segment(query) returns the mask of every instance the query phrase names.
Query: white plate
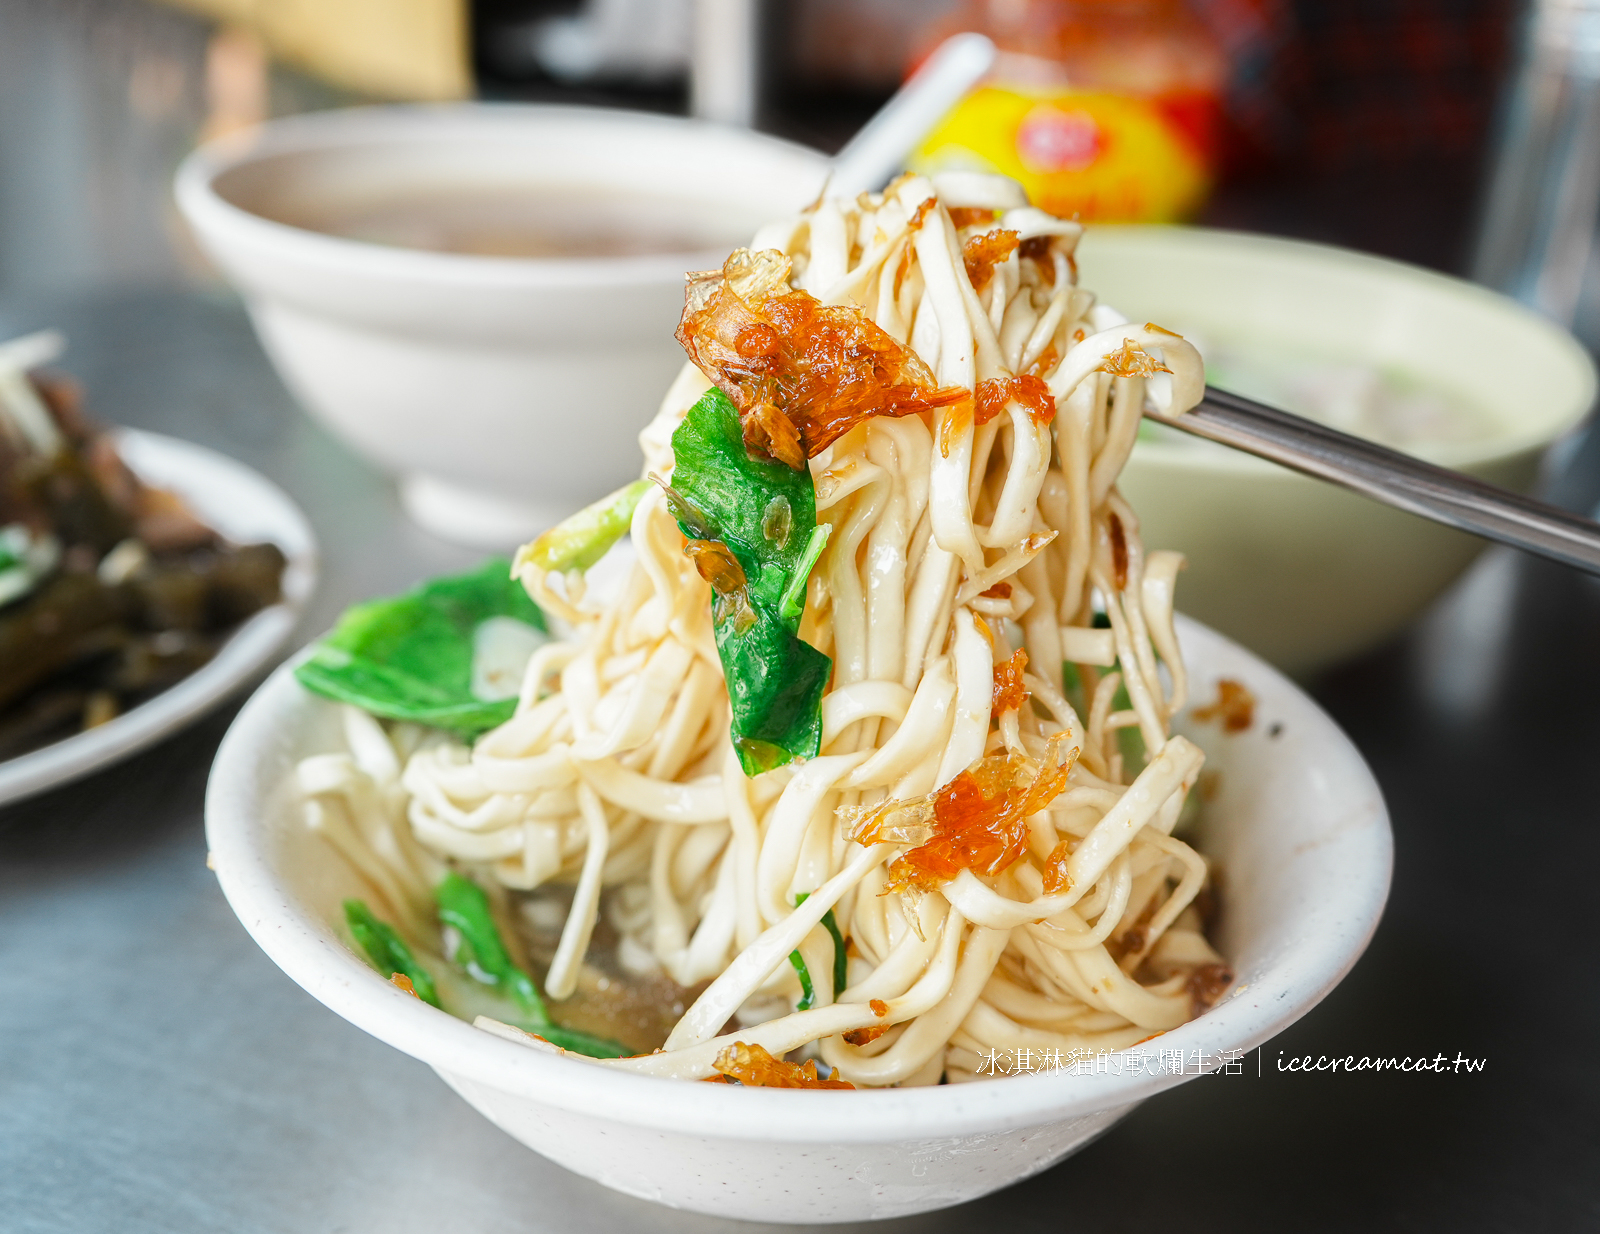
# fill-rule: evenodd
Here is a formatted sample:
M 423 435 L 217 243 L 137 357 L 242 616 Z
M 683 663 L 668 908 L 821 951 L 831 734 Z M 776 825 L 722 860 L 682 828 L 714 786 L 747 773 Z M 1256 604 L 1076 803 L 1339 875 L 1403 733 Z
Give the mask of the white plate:
M 155 433 L 122 428 L 113 434 L 119 453 L 130 469 L 148 484 L 177 492 L 201 519 L 231 541 L 242 543 L 274 542 L 287 557 L 280 602 L 253 615 L 230 636 L 211 660 L 183 680 L 107 723 L 0 763 L 0 805 L 12 802 L 78 778 L 137 752 L 192 722 L 256 676 L 276 658 L 314 589 L 318 567 L 317 544 L 306 517 L 285 493 L 254 470 L 211 449 Z

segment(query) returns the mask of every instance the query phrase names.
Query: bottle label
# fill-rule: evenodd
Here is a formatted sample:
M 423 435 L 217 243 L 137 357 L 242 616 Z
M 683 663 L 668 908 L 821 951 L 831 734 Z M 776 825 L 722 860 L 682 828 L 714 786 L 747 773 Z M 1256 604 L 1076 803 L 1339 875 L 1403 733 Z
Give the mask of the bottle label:
M 1181 219 L 1200 206 L 1211 185 L 1215 163 L 1216 96 L 1197 90 L 1147 97 L 1062 89 L 1040 90 L 993 84 L 980 87 L 954 108 L 924 142 L 909 163 L 915 171 L 977 170 L 1001 173 L 1020 181 L 1035 204 L 1059 216 L 1086 220 L 1160 222 Z

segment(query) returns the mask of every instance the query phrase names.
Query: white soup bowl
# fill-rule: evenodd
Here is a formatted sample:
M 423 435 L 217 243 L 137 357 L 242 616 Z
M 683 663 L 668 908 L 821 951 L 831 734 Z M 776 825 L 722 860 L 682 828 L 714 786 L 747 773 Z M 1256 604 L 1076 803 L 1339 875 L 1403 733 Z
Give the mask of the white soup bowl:
M 403 503 L 413 518 L 451 539 L 493 547 L 512 547 L 638 474 L 637 436 L 685 359 L 673 333 L 682 308 L 685 271 L 715 267 L 763 223 L 797 212 L 820 191 L 829 164 L 815 151 L 754 133 L 664 116 L 576 107 L 468 104 L 351 109 L 290 117 L 203 147 L 188 157 L 176 176 L 177 201 L 203 246 L 241 293 L 268 355 L 297 399 L 358 451 L 399 478 Z M 407 247 L 318 230 L 337 218 L 370 217 L 399 202 L 423 203 L 445 228 L 463 204 L 499 202 L 500 224 L 535 221 L 579 211 L 590 230 L 629 245 L 629 219 L 651 212 L 676 221 L 683 251 L 589 256 L 495 256 Z
M 1109 1056 L 1105 1073 L 1027 1074 L 968 1084 L 844 1093 L 743 1088 L 645 1077 L 563 1058 L 493 1036 L 399 992 L 353 953 L 340 924 L 342 898 L 366 893 L 356 873 L 304 825 L 290 793 L 293 764 L 306 755 L 341 747 L 337 707 L 301 689 L 286 666 L 245 706 L 219 749 L 207 792 L 207 837 L 222 890 L 252 937 L 287 974 L 328 1007 L 369 1033 L 432 1066 L 466 1100 L 514 1138 L 568 1168 L 632 1196 L 725 1217 L 782 1222 L 831 1222 L 903 1215 L 961 1203 L 1037 1173 L 1089 1142 L 1143 1100 L 1223 1062 L 1226 1051 L 1248 1052 L 1314 1007 L 1356 962 L 1377 924 L 1389 887 L 1392 842 L 1383 800 L 1367 766 L 1339 728 L 1294 685 L 1251 654 L 1192 621 L 1182 620 L 1180 634 L 1199 696 L 1209 700 L 1222 676 L 1242 682 L 1256 696 L 1255 723 L 1241 734 L 1225 735 L 1212 725 L 1184 724 L 1219 774 L 1201 817 L 1200 847 L 1220 864 L 1223 914 L 1216 942 L 1237 970 L 1237 985 L 1215 1008 L 1144 1046 L 1147 1060 L 1182 1051 L 1184 1071 L 1136 1069 L 1130 1052 Z

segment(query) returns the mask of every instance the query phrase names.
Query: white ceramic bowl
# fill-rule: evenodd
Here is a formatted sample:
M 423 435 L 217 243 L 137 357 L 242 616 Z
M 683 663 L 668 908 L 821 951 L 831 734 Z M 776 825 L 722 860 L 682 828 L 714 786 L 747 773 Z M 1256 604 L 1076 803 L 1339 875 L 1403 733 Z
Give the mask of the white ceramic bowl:
M 450 538 L 501 547 L 517 544 L 638 473 L 637 437 L 685 357 L 672 335 L 682 308 L 684 271 L 716 266 L 763 223 L 798 211 L 822 185 L 828 163 L 815 151 L 749 132 L 662 116 L 573 107 L 472 105 L 366 108 L 291 117 L 193 152 L 176 176 L 177 200 L 206 250 L 242 293 L 264 347 L 294 395 L 351 445 L 400 479 L 402 498 L 413 517 Z M 492 257 L 366 242 L 312 230 L 330 216 L 435 194 L 442 211 L 461 192 L 501 202 L 630 201 L 648 193 L 662 211 L 705 224 L 693 252 L 595 257 Z
M 1082 283 L 1124 313 L 1246 351 L 1363 365 L 1400 374 L 1471 407 L 1494 427 L 1482 440 L 1418 451 L 1431 461 L 1522 491 L 1532 486 L 1543 450 L 1582 419 L 1595 399 L 1593 361 L 1567 333 L 1522 306 L 1481 287 L 1392 261 L 1313 244 L 1218 231 L 1162 227 L 1093 227 L 1078 250 Z M 1179 582 L 1179 606 L 1290 672 L 1306 673 L 1371 647 L 1397 632 L 1468 566 L 1484 542 L 1210 443 L 1139 441 L 1119 483 L 1141 520 L 1145 544 L 1186 552 L 1190 567 Z
M 206 796 L 207 837 L 222 890 L 252 936 L 286 973 L 327 1006 L 368 1032 L 431 1065 L 465 1099 L 512 1136 L 566 1167 L 630 1195 L 720 1216 L 783 1222 L 841 1221 L 900 1215 L 956 1204 L 1030 1176 L 1090 1141 L 1142 1100 L 1183 1081 L 1180 1074 L 1137 1074 L 1119 1062 L 1115 1073 L 1026 1075 L 956 1086 L 847 1093 L 744 1089 L 628 1075 L 538 1052 L 480 1031 L 395 990 L 351 951 L 336 928 L 342 896 L 362 893 L 356 875 L 302 824 L 287 795 L 289 773 L 297 757 L 336 747 L 336 708 L 300 689 L 286 667 L 272 677 L 242 711 L 219 749 Z M 1234 644 L 1186 619 L 1179 630 L 1200 698 L 1210 698 L 1219 676 L 1242 680 L 1257 698 L 1255 726 L 1233 737 L 1205 725 L 1187 725 L 1221 775 L 1205 811 L 1201 847 L 1222 863 L 1223 911 L 1219 945 L 1239 973 L 1235 990 L 1211 1011 L 1149 1044 L 1214 1069 L 1223 1050 L 1248 1051 L 1311 1009 L 1353 965 L 1377 924 L 1390 882 L 1391 838 L 1382 797 L 1362 759 L 1336 725 L 1290 682 Z

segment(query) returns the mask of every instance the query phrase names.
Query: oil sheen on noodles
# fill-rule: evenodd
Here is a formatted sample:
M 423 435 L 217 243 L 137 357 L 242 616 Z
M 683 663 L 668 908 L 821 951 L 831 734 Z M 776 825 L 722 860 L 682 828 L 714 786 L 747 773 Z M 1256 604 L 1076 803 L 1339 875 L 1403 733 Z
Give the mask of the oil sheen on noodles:
M 607 602 L 588 597 L 581 575 L 525 574 L 530 593 L 570 630 L 534 655 L 514 718 L 468 747 L 439 735 L 405 741 L 347 708 L 348 753 L 307 760 L 299 775 L 312 820 L 360 870 L 401 921 L 426 931 L 430 887 L 448 860 L 511 890 L 562 882 L 575 890 L 545 986 L 557 1002 L 575 991 L 598 915 L 613 902 L 622 955 L 687 987 L 710 980 L 656 1053 L 595 1064 L 684 1080 L 711 1077 L 718 1054 L 735 1041 L 816 1058 L 859 1087 L 976 1079 L 992 1052 L 1121 1049 L 1195 1015 L 1198 977 L 1225 972 L 1192 902 L 1208 876 L 1203 858 L 1171 833 L 1203 762 L 1199 749 L 1168 730 L 1187 686 L 1172 620 L 1177 555 L 1143 551 L 1136 517 L 1115 488 L 1148 400 L 1170 415 L 1192 407 L 1204 386 L 1199 355 L 1177 335 L 1125 320 L 1075 284 L 1076 226 L 1028 206 L 1009 181 L 904 177 L 883 194 L 820 204 L 764 231 L 750 245 L 791 259 L 790 285 L 828 305 L 851 305 L 920 357 L 943 389 L 1032 374 L 1044 382 L 1053 419 L 1013 397 L 986 423 L 966 407 L 865 420 L 809 460 L 819 520 L 832 534 L 810 581 L 800 636 L 832 658 L 820 756 L 746 778 L 729 740 L 729 707 L 712 626 L 712 597 L 658 488 L 640 502 L 630 522 L 634 564 Z M 930 887 L 907 885 L 889 869 L 918 836 L 871 824 L 875 807 L 927 798 L 985 757 L 1011 757 L 1021 781 L 1071 766 L 1053 797 L 1027 820 L 1025 849 L 998 874 L 965 868 Z M 688 366 L 641 437 L 647 475 L 672 476 L 671 432 L 710 383 Z M 969 272 L 970 240 L 1001 228 L 1020 241 L 990 268 Z M 848 988 L 834 992 L 828 910 L 848 943 Z M 1000 711 L 996 673 L 1021 649 L 1027 665 Z M 817 977 L 814 1004 L 801 1011 L 794 951 Z M 1142 737 L 1143 766 L 1125 765 L 1123 729 Z M 1062 664 L 1082 690 L 1063 690 Z

